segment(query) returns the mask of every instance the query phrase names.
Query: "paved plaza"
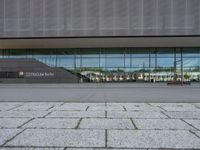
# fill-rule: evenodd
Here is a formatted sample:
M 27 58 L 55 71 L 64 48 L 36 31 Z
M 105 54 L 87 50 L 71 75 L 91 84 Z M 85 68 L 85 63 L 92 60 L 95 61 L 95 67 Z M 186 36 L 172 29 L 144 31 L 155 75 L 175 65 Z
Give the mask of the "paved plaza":
M 194 83 L 190 86 L 167 86 L 167 83 L 95 83 L 84 83 L 82 84 L 0 84 L 0 101 L 6 101 L 4 102 L 13 101 L 17 102 L 21 101 L 30 102 L 34 101 L 42 102 L 40 101 L 51 102 L 55 101 L 60 102 L 120 102 L 150 102 L 157 103 L 166 102 L 170 103 L 179 102 L 200 102 L 200 89 L 200 83 Z
M 159 149 L 200 149 L 200 103 L 79 103 L 57 102 L 0 102 L 0 150 L 10 150 L 45 149 L 56 149 L 60 150 L 64 149 L 75 150 L 90 150 L 117 149 L 115 150 L 141 149 L 145 150 L 150 149 L 154 150 Z

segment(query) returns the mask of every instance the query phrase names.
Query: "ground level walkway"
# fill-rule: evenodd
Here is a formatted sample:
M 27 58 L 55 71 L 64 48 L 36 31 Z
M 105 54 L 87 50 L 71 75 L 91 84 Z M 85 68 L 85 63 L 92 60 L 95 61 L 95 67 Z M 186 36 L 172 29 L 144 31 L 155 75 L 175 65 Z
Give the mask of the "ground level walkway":
M 0 84 L 0 101 L 26 101 L 24 102 L 31 101 L 45 101 L 53 102 L 51 101 L 70 102 L 159 102 L 200 102 L 200 83 L 194 83 L 190 86 L 167 86 L 166 83 L 98 83 L 91 83 L 87 84 L 86 82 L 82 84 Z
M 112 149 L 121 150 L 136 149 L 145 150 L 149 149 L 154 150 L 161 148 L 172 149 L 200 149 L 200 103 L 118 103 L 77 103 L 55 102 L 0 102 L 0 150 L 30 150 L 46 149 L 50 150 L 56 149 L 60 150 L 64 149 L 75 150 L 97 150 Z

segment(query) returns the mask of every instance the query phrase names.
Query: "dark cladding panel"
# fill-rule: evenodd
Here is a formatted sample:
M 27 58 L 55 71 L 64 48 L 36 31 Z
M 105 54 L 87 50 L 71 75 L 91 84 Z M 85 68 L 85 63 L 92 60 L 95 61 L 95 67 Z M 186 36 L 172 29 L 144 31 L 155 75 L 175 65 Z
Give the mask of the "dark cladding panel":
M 194 2 L 193 3 L 189 3 L 187 0 L 187 8 L 186 12 L 187 11 L 186 22 L 186 26 L 188 29 L 186 32 L 186 34 L 191 34 L 195 32 L 199 32 L 195 30 L 198 29 L 199 29 L 200 32 L 200 3 L 199 0 L 194 0 Z M 199 19 L 197 19 L 198 17 Z
M 86 0 L 71 0 L 71 24 L 68 24 L 68 29 L 72 31 L 72 35 L 75 36 L 84 35 L 85 31 L 87 30 L 86 23 L 87 23 L 86 16 Z
M 65 37 L 98 36 L 144 36 L 189 35 L 200 35 L 200 0 L 0 0 L 0 37 Z
M 157 12 L 156 12 L 158 16 L 157 17 L 156 19 L 157 23 L 157 34 L 160 35 L 166 35 L 170 34 L 170 28 L 172 21 L 171 22 L 172 11 L 172 7 L 171 7 L 172 5 L 171 0 L 158 0 L 156 6 L 157 4 Z
M 188 30 L 186 26 L 186 18 L 187 14 L 186 9 L 186 0 L 175 0 L 177 1 L 172 1 L 172 27 L 171 25 L 172 34 L 176 33 L 179 34 L 185 34 L 185 31 Z
M 141 30 L 143 30 L 143 32 L 142 33 L 146 35 L 151 35 L 156 34 L 157 29 L 156 22 L 156 21 L 158 14 L 156 13 L 158 8 L 157 0 L 140 0 L 143 1 L 142 8 L 141 8 L 143 12 Z
M 42 0 L 31 0 L 31 7 L 32 13 L 31 11 L 32 15 L 31 13 L 32 20 L 32 24 L 33 28 L 32 29 L 32 33 L 33 37 L 40 37 L 44 36 L 44 24 L 45 26 L 44 22 L 45 18 L 44 20 L 44 2 L 46 1 Z
M 4 34 L 4 1 L 0 1 L 0 35 L 3 36 Z
M 128 12 L 129 14 L 128 4 L 128 0 L 115 0 L 114 5 L 114 28 L 115 30 L 114 35 L 118 36 L 121 35 L 127 35 L 129 30 L 129 16 Z
M 31 36 L 31 32 L 32 28 L 31 27 L 32 23 L 31 20 L 32 22 L 31 17 L 31 5 L 30 0 L 20 0 L 19 3 L 19 9 L 20 7 L 19 12 L 19 25 L 18 32 L 19 30 L 19 35 L 22 36 L 28 37 Z
M 59 28 L 58 26 L 59 22 L 59 0 L 46 0 L 44 6 L 44 14 L 45 18 L 44 23 L 44 32 L 46 33 L 44 33 L 46 37 L 57 35 Z
M 103 36 L 113 36 L 114 30 L 114 1 L 116 0 L 109 0 L 109 4 L 107 0 L 100 0 L 100 12 L 99 23 L 99 27 L 100 35 Z
M 142 34 L 141 30 L 142 32 L 141 28 L 143 19 L 143 17 L 140 17 L 143 15 L 143 11 L 142 9 L 143 5 L 143 1 L 141 0 L 129 0 L 129 29 L 130 35 L 140 35 Z
M 19 28 L 19 19 L 18 21 L 19 17 L 19 0 L 7 0 L 3 1 L 5 2 L 5 17 L 4 28 L 5 34 L 3 35 L 10 37 L 14 36 L 18 36 Z
M 87 0 L 86 9 L 86 16 L 87 16 L 86 20 L 86 24 L 87 28 L 86 31 L 86 35 L 88 35 L 95 36 L 99 34 L 99 5 L 100 1 L 98 0 Z

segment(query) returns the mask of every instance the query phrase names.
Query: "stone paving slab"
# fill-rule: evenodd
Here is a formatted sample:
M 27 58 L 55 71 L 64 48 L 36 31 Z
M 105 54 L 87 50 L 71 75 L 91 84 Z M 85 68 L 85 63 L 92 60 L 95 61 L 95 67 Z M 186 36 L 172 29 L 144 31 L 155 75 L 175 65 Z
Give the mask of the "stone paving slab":
M 194 128 L 186 123 L 180 120 L 176 119 L 133 119 L 133 121 L 139 130 L 140 129 L 144 129 L 159 130 L 194 130 Z
M 160 112 L 153 111 L 149 112 L 137 111 L 139 112 L 133 111 L 135 112 L 127 111 L 108 111 L 107 113 L 107 117 L 110 118 L 168 118 L 167 116 Z
M 127 110 L 128 111 L 162 111 L 162 109 L 158 107 L 149 105 L 150 104 L 144 103 L 127 103 L 129 104 L 124 104 L 124 106 Z
M 84 111 L 86 110 L 88 106 L 105 106 L 105 103 L 64 103 L 63 105 L 57 106 L 52 109 L 52 110 L 63 111 L 74 111 L 72 110 L 77 111 Z
M 91 118 L 93 119 L 83 119 L 80 124 L 79 128 L 88 129 L 135 129 L 130 119 L 97 119 Z
M 75 130 L 55 129 L 47 129 L 49 130 L 41 129 L 27 129 L 11 141 L 6 144 L 8 146 L 54 146 L 63 147 L 67 146 L 74 147 L 104 147 L 105 145 L 105 132 L 101 130 Z
M 22 131 L 21 129 L 0 129 L 0 147 L 2 145 L 7 141 Z
M 183 148 L 187 149 L 192 148 L 200 148 L 200 138 L 199 138 L 193 134 L 188 131 L 175 131 L 167 130 L 169 131 L 163 130 L 164 131 L 157 130 L 153 131 L 153 130 L 112 130 L 108 131 L 108 147 L 131 148 Z
M 75 128 L 77 125 L 79 121 L 79 119 L 67 119 L 61 118 L 63 119 L 57 118 L 39 118 L 35 119 L 28 123 L 23 126 L 22 128 L 38 128 L 36 129 L 43 128 L 43 129 L 50 128 L 56 129 L 63 128 L 61 129 L 67 128 L 65 129 L 70 128 Z
M 163 106 L 162 108 L 167 111 L 200 111 L 200 109 L 194 106 L 192 107 L 168 107 L 164 106 L 166 107 Z
M 172 118 L 176 118 L 181 119 L 179 118 L 188 119 L 200 119 L 200 111 L 186 112 L 183 111 L 179 112 L 174 111 L 172 112 L 165 112 L 165 114 Z
M 3 102 L 5 103 L 0 103 L 0 111 L 4 111 L 9 110 L 21 105 L 23 103 L 11 102 Z
M 29 118 L 42 117 L 49 113 L 48 111 L 5 111 L 7 112 L 3 111 L 5 112 L 0 112 L 0 117 L 3 118 L 7 118 L 11 117 L 16 118 Z
M 25 104 L 24 104 L 21 106 L 14 109 L 13 110 L 29 111 L 35 111 L 33 110 L 38 111 L 43 111 L 47 110 L 55 105 L 51 104 L 35 104 L 29 103 L 31 104 L 27 103 Z
M 50 102 L 12 103 L 0 103 L 0 107 L 4 105 L 6 109 L 0 111 L 0 145 L 4 144 L 0 149 L 22 150 L 31 149 L 56 149 L 93 150 L 124 150 L 130 149 L 145 150 L 157 150 L 160 148 L 170 148 L 170 150 L 177 148 L 181 150 L 184 149 L 200 149 L 200 111 L 196 111 L 199 103 L 173 103 L 160 104 L 152 103 L 78 103 Z M 167 112 L 164 108 L 170 108 Z M 5 110 L 9 107 L 12 109 Z
M 124 149 L 118 148 L 119 149 L 111 148 L 113 149 L 109 148 L 66 148 L 66 150 L 130 150 L 130 149 L 125 149 L 123 148 Z M 148 149 L 134 149 L 132 147 L 131 150 L 146 150 Z M 155 149 L 154 148 L 154 150 L 155 150 Z
M 16 128 L 22 125 L 31 119 L 25 118 L 0 118 L 0 128 Z
M 33 148 L 29 147 L 23 148 L 22 147 L 18 148 L 8 147 L 3 147 L 5 148 L 0 148 L 0 150 L 64 150 L 64 148 Z
M 194 105 L 193 104 L 195 103 L 148 103 L 153 106 L 167 107 L 186 107 L 184 108 L 192 107 L 192 109 Z
M 47 118 L 51 117 L 55 117 L 55 118 L 59 117 L 68 118 L 90 118 L 95 117 L 99 118 L 100 117 L 104 118 L 105 116 L 105 111 L 55 111 L 53 112 L 47 116 Z
M 194 127 L 200 130 L 200 120 L 186 119 L 183 120 L 190 124 Z
M 89 111 L 110 111 L 114 110 L 119 111 L 124 111 L 124 108 L 121 106 L 90 106 L 88 110 Z

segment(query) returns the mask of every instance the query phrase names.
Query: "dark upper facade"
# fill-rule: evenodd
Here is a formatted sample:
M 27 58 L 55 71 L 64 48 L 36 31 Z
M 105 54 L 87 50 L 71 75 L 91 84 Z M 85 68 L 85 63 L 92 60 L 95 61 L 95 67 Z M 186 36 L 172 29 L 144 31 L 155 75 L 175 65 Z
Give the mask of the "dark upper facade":
M 200 35 L 200 0 L 0 0 L 0 38 L 47 37 L 82 37 L 129 36 L 186 36 Z

